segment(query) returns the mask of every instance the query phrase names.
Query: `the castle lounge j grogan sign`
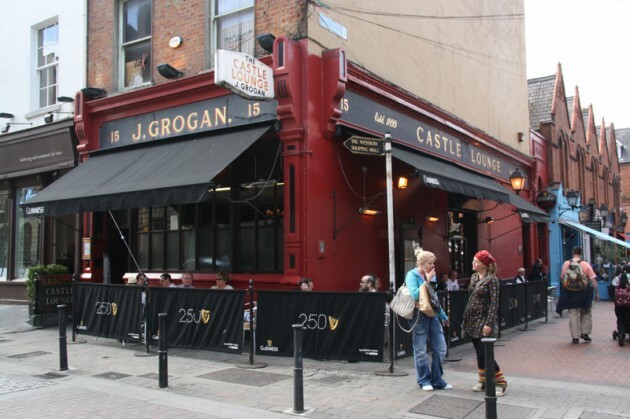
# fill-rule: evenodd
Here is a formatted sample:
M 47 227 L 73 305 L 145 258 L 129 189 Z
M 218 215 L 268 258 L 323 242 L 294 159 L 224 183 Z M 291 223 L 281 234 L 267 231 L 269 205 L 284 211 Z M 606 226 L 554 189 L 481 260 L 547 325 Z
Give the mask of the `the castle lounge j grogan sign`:
M 255 58 L 243 53 L 224 50 L 217 50 L 215 57 L 215 83 L 223 87 L 244 98 L 256 100 L 273 100 L 274 94 L 273 69 Z

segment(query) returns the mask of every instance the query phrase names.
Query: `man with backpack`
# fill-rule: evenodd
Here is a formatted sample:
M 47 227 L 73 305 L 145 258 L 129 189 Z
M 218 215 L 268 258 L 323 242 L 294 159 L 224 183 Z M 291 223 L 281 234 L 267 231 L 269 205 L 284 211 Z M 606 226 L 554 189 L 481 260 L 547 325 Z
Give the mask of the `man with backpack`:
M 579 337 L 587 343 L 591 342 L 590 334 L 592 330 L 592 316 L 591 309 L 594 291 L 595 295 L 595 301 L 599 301 L 599 294 L 597 284 L 596 275 L 591 265 L 582 259 L 582 248 L 576 245 L 572 250 L 572 258 L 564 262 L 561 272 L 561 277 L 560 286 L 561 290 L 560 297 L 557 304 L 556 311 L 561 314 L 562 310 L 567 309 L 569 316 L 569 326 L 573 344 L 579 344 Z

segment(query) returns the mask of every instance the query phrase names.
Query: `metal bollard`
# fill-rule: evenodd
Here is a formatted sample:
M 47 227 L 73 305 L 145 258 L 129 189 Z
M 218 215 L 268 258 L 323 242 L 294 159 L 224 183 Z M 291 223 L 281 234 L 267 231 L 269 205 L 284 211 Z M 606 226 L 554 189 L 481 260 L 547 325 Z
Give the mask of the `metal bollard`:
M 486 414 L 486 419 L 497 419 L 496 395 L 495 380 L 495 371 L 494 367 L 495 363 L 494 358 L 494 344 L 497 340 L 494 338 L 482 338 L 481 341 L 484 346 L 485 378 L 486 384 L 485 400 Z
M 249 282 L 248 292 L 249 296 L 249 312 L 250 320 L 249 318 L 250 332 L 250 347 L 249 362 L 252 367 L 255 363 L 255 341 L 254 336 L 255 338 L 254 313 L 253 309 L 254 301 L 254 294 L 253 279 L 250 279 Z
M 294 402 L 293 413 L 302 413 L 306 410 L 304 408 L 303 387 L 303 372 L 302 341 L 302 332 L 303 328 L 302 324 L 293 324 L 292 326 L 294 330 Z
M 65 312 L 66 304 L 56 306 L 58 307 L 59 327 L 59 352 L 60 366 L 59 370 L 64 371 L 68 370 L 67 349 L 66 326 L 66 321 Z
M 167 317 L 167 313 L 158 313 L 159 323 L 158 322 L 159 331 L 158 353 L 159 361 L 159 388 L 164 388 L 168 387 L 168 367 L 167 332 L 166 323 Z

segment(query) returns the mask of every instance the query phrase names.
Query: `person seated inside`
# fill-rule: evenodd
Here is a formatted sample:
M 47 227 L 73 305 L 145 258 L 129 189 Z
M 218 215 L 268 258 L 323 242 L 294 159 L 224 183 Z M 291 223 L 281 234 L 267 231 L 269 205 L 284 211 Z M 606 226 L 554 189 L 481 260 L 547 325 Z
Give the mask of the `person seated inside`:
M 309 292 L 313 290 L 313 281 L 309 278 L 301 278 L 298 285 L 299 285 L 299 290 L 305 292 Z
M 194 288 L 193 283 L 193 274 L 190 272 L 184 272 L 182 276 L 182 288 Z
M 229 274 L 225 272 L 219 272 L 216 276 L 216 285 L 212 286 L 211 289 L 230 290 L 234 289 L 233 288 L 232 286 L 228 284 L 229 280 Z
M 452 269 L 449 273 L 447 283 L 447 291 L 456 291 L 460 289 L 458 277 L 458 271 L 454 269 Z
M 435 290 L 438 291 L 447 291 L 448 289 L 448 281 L 449 279 L 448 274 L 444 273 L 439 278 L 436 284 L 435 285 Z
M 172 287 L 174 288 L 179 286 L 175 285 L 172 281 L 171 275 L 167 273 L 163 273 L 160 277 L 160 283 L 162 287 L 166 287 L 168 288 Z
M 370 274 L 363 276 L 360 281 L 360 286 L 358 290 L 360 292 L 376 292 L 376 280 L 374 275 Z
M 517 276 L 511 281 L 516 284 L 526 283 L 527 281 L 525 273 L 525 268 L 522 268 L 522 267 L 517 270 Z

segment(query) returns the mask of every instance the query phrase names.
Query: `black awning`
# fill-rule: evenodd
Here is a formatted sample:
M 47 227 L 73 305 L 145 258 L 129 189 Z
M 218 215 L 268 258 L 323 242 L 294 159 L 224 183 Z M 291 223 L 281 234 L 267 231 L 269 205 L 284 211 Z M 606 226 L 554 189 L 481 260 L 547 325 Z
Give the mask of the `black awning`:
M 422 176 L 422 180 L 426 186 L 442 189 L 449 192 L 458 193 L 463 195 L 480 199 L 486 199 L 504 203 L 511 203 L 509 196 L 511 193 L 493 180 L 473 173 L 447 163 L 418 154 L 410 152 L 394 147 L 391 154 L 396 158 L 416 168 Z
M 418 154 L 407 151 L 394 147 L 392 150 L 393 156 L 416 168 L 421 173 L 425 185 L 479 199 L 486 199 L 515 206 L 524 222 L 546 222 L 550 220 L 547 213 L 521 197 L 508 190 L 492 179 L 470 172 L 450 164 Z
M 207 199 L 209 186 L 212 179 L 267 131 L 269 126 L 260 126 L 252 129 L 235 131 L 187 141 L 172 141 L 105 154 L 96 154 L 44 189 L 23 205 L 27 214 L 52 215 L 68 213 L 110 210 L 202 202 Z
M 526 222 L 546 222 L 550 221 L 549 215 L 543 210 L 537 207 L 528 201 L 521 197 L 515 194 L 510 193 L 510 203 L 516 207 L 521 215 L 522 220 Z

